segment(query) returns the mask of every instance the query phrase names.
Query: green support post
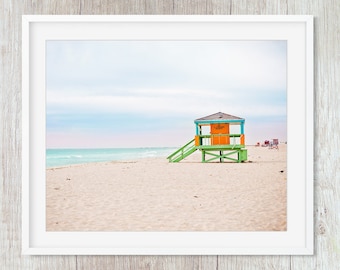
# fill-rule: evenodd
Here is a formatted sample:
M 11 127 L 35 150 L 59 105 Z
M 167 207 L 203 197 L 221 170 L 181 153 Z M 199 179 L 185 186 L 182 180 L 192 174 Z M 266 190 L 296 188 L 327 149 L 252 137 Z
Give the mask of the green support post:
M 238 162 L 246 161 L 247 159 L 247 149 L 240 149 L 238 153 Z

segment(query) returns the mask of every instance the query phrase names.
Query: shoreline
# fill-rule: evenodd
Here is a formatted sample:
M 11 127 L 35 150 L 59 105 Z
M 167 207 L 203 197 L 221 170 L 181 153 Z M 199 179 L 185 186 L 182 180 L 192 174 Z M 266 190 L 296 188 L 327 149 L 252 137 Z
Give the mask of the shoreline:
M 169 154 L 178 148 L 164 147 L 151 148 L 149 147 L 139 147 L 137 148 L 108 148 L 68 149 L 46 149 L 46 168 L 53 168 L 69 166 L 73 165 L 95 163 L 100 162 L 104 162 L 119 161 L 158 157 L 162 157 L 166 158 Z
M 167 155 L 151 157 L 142 157 L 131 159 L 121 159 L 102 161 L 93 161 L 81 163 L 77 163 L 62 165 L 58 166 L 46 167 L 46 170 L 64 168 L 68 168 L 72 166 L 78 166 L 91 164 L 104 163 L 109 163 L 114 162 L 121 163 L 132 162 L 136 162 L 140 160 L 151 159 L 149 160 L 155 159 L 159 159 L 163 158 L 168 162 L 167 158 L 172 152 Z M 99 150 L 110 149 L 137 149 L 162 148 L 160 147 L 139 147 L 135 148 L 81 148 L 77 149 L 65 148 L 50 148 L 46 150 L 94 150 L 101 149 Z M 274 149 L 270 149 L 267 147 L 259 147 L 255 145 L 247 145 L 246 144 L 245 149 L 258 148 L 272 150 Z M 190 156 L 180 162 L 184 162 L 193 161 L 192 157 Z M 200 158 L 196 158 L 198 163 L 202 162 Z M 254 161 L 248 160 L 243 163 L 249 163 Z M 174 147 L 161 147 L 164 148 L 176 148 Z M 279 144 L 285 146 L 286 148 L 287 144 L 282 144 Z M 208 162 L 211 163 L 220 163 L 218 162 Z M 225 161 L 224 163 L 229 163 L 229 161 Z M 197 153 L 194 153 L 195 156 L 197 156 Z M 179 146 L 177 149 L 180 148 Z M 176 151 L 175 149 L 173 152 Z
M 47 231 L 269 231 L 283 231 L 287 230 L 286 217 L 286 174 L 286 146 L 278 150 L 252 146 L 248 148 L 249 161 L 244 163 L 224 162 L 200 163 L 200 152 L 195 153 L 179 163 L 169 163 L 166 157 L 156 157 L 105 162 L 97 162 L 50 168 L 46 168 L 46 217 Z

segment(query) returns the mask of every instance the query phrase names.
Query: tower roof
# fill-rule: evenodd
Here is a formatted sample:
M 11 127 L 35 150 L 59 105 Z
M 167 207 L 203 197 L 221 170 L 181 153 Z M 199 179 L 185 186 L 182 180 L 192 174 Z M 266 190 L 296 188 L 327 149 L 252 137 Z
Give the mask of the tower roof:
M 243 120 L 244 122 L 244 119 L 239 117 L 227 114 L 220 112 L 200 118 L 196 119 L 195 122 L 198 121 L 198 122 L 203 121 L 217 121 L 215 120 L 223 121 L 223 120 L 227 121 L 231 120 L 232 121 L 238 120 L 242 121 Z

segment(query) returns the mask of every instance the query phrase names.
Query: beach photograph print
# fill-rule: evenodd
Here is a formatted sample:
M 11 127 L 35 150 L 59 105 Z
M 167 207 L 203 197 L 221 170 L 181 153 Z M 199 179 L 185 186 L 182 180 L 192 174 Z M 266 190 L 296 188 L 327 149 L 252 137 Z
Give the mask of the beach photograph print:
M 78 40 L 47 40 L 46 47 L 46 231 L 83 232 L 99 231 L 110 232 L 172 232 L 179 231 L 230 232 L 287 231 L 287 64 L 287 42 L 283 40 L 194 40 L 190 41 L 178 40 L 118 40 L 114 41 Z

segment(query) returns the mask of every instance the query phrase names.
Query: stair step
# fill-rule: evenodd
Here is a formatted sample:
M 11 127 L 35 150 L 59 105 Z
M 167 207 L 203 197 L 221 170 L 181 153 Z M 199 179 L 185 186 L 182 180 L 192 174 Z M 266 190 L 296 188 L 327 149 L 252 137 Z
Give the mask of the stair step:
M 193 139 L 183 146 L 167 157 L 169 160 L 169 162 L 178 162 L 182 160 L 197 150 L 197 149 L 194 143 L 195 139 Z

